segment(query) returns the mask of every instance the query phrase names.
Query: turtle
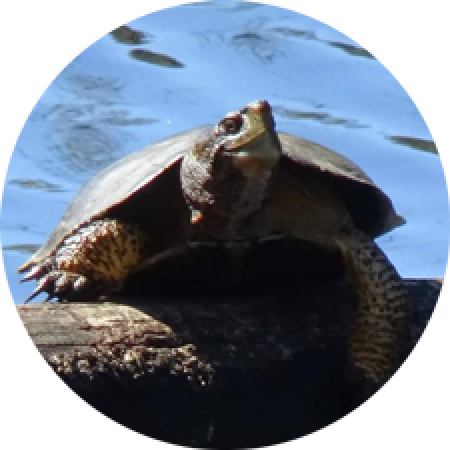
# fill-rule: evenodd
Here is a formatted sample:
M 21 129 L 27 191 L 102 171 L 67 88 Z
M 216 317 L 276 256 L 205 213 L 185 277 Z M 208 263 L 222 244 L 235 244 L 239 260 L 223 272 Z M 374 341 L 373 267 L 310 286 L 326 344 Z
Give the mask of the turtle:
M 128 276 L 143 267 L 155 265 L 168 254 L 189 251 L 191 243 L 202 241 L 224 246 L 237 267 L 247 246 L 284 236 L 338 251 L 343 266 L 358 296 L 359 304 L 348 340 L 348 352 L 353 366 L 367 378 L 378 382 L 390 376 L 397 369 L 408 320 L 410 303 L 408 292 L 399 274 L 374 239 L 406 222 L 396 212 L 390 199 L 357 165 L 338 153 L 316 143 L 285 133 L 277 132 L 271 107 L 267 100 L 258 100 L 227 114 L 214 126 L 202 126 L 153 144 L 114 163 L 96 175 L 82 187 L 47 241 L 18 271 L 28 273 L 22 280 L 36 280 L 38 285 L 27 301 L 44 291 L 51 298 L 68 301 L 86 300 L 89 296 L 96 298 L 119 289 Z

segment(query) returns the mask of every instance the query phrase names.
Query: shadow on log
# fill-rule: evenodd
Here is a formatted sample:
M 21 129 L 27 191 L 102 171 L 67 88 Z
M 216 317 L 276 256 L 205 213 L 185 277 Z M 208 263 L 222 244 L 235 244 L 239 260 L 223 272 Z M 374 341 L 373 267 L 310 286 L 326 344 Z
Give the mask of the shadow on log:
M 350 385 L 343 375 L 346 360 L 345 338 L 356 300 L 351 289 L 343 283 L 330 283 L 317 289 L 289 290 L 252 294 L 197 294 L 191 297 L 136 296 L 111 299 L 110 303 L 62 304 L 40 304 L 17 307 L 22 319 L 38 349 L 60 377 L 78 394 L 98 410 L 118 422 L 145 435 L 172 443 L 196 447 L 228 448 L 265 446 L 300 437 L 329 424 L 351 411 L 359 402 L 364 401 L 357 385 Z M 434 308 L 441 286 L 440 282 L 427 280 L 410 280 L 414 313 L 411 325 L 411 350 L 420 337 Z

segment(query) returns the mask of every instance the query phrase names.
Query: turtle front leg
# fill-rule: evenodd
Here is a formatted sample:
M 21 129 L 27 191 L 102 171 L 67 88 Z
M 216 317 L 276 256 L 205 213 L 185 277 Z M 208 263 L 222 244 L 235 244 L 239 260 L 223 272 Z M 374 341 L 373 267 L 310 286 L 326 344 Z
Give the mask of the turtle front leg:
M 112 285 L 104 284 L 97 281 L 92 281 L 84 275 L 77 273 L 73 273 L 61 270 L 52 269 L 40 278 L 37 278 L 38 284 L 34 291 L 25 301 L 26 304 L 42 292 L 46 292 L 48 295 L 45 301 L 48 301 L 55 297 L 60 299 L 76 301 L 77 299 L 82 300 L 91 297 L 98 296 L 99 294 L 109 292 L 113 290 Z M 27 276 L 21 281 L 27 281 L 33 278 Z
M 26 275 L 22 281 L 34 279 L 39 283 L 33 293 L 27 298 L 26 303 L 43 291 L 48 293 L 48 299 L 55 297 L 71 301 L 84 300 L 88 297 L 95 296 L 118 290 L 126 276 L 148 256 L 150 251 L 148 236 L 135 225 L 123 223 L 115 219 L 104 219 L 95 221 L 81 227 L 65 238 L 53 254 L 36 266 Z
M 362 233 L 357 232 L 343 239 L 339 242 L 348 272 L 359 296 L 359 303 L 354 324 L 350 333 L 348 347 L 350 360 L 354 367 L 378 386 L 385 381 L 399 368 L 405 357 L 405 345 L 407 341 L 411 305 L 408 292 L 401 278 L 394 267 L 379 247 L 370 239 Z

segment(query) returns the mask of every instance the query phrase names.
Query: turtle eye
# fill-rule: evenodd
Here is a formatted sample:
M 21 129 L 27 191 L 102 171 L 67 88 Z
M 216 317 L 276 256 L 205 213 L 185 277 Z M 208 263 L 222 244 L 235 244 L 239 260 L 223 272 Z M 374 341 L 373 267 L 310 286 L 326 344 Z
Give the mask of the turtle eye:
M 237 117 L 233 117 L 225 118 L 222 123 L 222 127 L 221 127 L 224 133 L 229 134 L 234 134 L 238 133 L 241 129 L 243 122 L 241 116 L 235 116 Z

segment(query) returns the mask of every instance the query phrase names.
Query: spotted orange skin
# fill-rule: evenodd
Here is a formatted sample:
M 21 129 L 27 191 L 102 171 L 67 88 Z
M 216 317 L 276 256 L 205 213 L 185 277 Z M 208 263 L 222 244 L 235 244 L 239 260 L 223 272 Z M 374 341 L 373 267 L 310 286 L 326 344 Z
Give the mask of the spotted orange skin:
M 150 255 L 151 247 L 148 235 L 141 230 L 139 226 L 119 221 L 115 219 L 105 219 L 94 221 L 81 227 L 65 238 L 52 254 L 35 267 L 24 280 L 36 279 L 38 284 L 35 290 L 26 301 L 30 300 L 41 292 L 47 292 L 50 297 L 66 298 L 73 300 L 87 293 L 106 292 L 118 289 L 125 278 Z

